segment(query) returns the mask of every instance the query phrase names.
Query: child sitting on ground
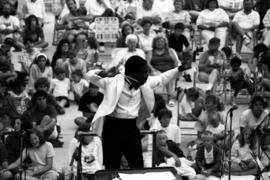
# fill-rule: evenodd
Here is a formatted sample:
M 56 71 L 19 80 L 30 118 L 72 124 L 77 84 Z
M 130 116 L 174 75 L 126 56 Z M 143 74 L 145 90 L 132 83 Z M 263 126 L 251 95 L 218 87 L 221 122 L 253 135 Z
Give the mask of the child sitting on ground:
M 79 126 L 81 124 L 85 122 L 91 123 L 94 116 L 97 110 L 103 99 L 103 95 L 102 93 L 98 91 L 98 87 L 95 85 L 91 83 L 89 85 L 89 89 L 80 99 L 79 104 L 78 102 L 79 108 L 77 109 L 83 113 L 83 117 L 79 117 L 74 120 L 75 124 Z
M 229 81 L 230 81 L 231 87 L 234 91 L 234 93 L 232 99 L 232 103 L 234 103 L 234 101 L 240 90 L 246 88 L 251 96 L 254 92 L 254 87 L 250 80 L 245 77 L 245 75 L 244 71 L 241 67 L 241 59 L 237 58 L 239 57 L 235 57 L 233 58 L 232 58 L 230 63 L 231 67 L 231 68 L 227 76 Z
M 47 79 L 43 77 L 41 78 L 40 78 L 36 81 L 34 85 L 35 89 L 35 91 L 39 91 L 41 90 L 47 92 L 49 92 L 50 87 L 50 83 L 49 83 L 48 79 Z M 47 103 L 53 106 L 57 110 L 58 114 L 65 114 L 65 112 L 64 108 L 59 105 L 56 100 L 54 96 L 50 94 L 48 94 L 47 101 Z M 32 98 L 29 105 L 31 109 L 32 104 L 33 106 Z
M 75 134 L 75 136 L 71 141 L 69 145 L 69 151 L 70 163 L 72 167 L 72 171 L 74 176 L 78 175 L 77 174 L 77 164 L 79 160 L 81 161 L 82 175 L 84 180 L 85 179 L 93 179 L 93 176 L 96 171 L 102 169 L 103 160 L 101 139 L 97 136 L 83 135 L 79 135 L 79 132 L 84 133 L 90 133 L 89 131 L 90 127 L 90 123 L 85 123 L 81 125 L 80 125 L 78 129 Z M 80 142 L 82 144 L 81 149 L 81 155 L 79 151 L 79 146 Z M 82 158 L 78 160 L 80 154 Z
M 156 155 L 155 153 L 156 159 L 156 164 L 159 166 L 170 166 L 174 167 L 179 175 L 192 179 L 195 178 L 196 174 L 195 170 L 190 166 L 194 163 L 185 158 L 184 154 L 180 148 L 178 147 L 176 143 L 168 139 L 166 132 L 164 130 L 160 130 L 157 134 L 157 143 L 156 141 L 157 148 Z
M 80 99 L 84 93 L 88 90 L 89 84 L 85 79 L 82 79 L 83 76 L 81 71 L 80 70 L 76 70 L 72 72 L 71 75 L 72 80 L 71 85 L 71 89 L 74 95 L 74 98 L 76 102 L 79 102 Z
M 255 174 L 257 169 L 257 167 L 255 161 L 252 156 L 252 152 L 257 152 L 256 142 L 254 136 L 253 138 L 251 133 L 252 133 L 251 129 L 247 127 L 248 128 L 243 129 L 242 133 L 240 133 L 237 139 L 233 144 L 232 148 L 231 149 L 231 160 L 232 158 L 231 171 L 234 172 L 245 172 L 246 176 L 248 174 Z M 228 163 L 225 167 L 226 170 L 228 170 Z M 254 170 L 255 171 L 250 171 L 250 170 Z
M 205 131 L 204 133 L 203 131 L 202 138 L 203 144 L 198 147 L 195 160 L 196 160 L 196 162 L 194 166 L 194 168 L 197 173 L 198 174 L 202 174 L 208 177 L 208 176 L 212 175 L 217 177 L 221 177 L 222 161 L 222 151 L 215 145 L 214 144 L 214 138 L 213 134 L 209 131 Z
M 156 120 L 152 127 L 151 126 L 150 130 L 163 130 L 167 133 L 168 139 L 173 141 L 179 146 L 180 146 L 181 140 L 181 135 L 180 128 L 175 124 L 171 124 L 172 112 L 166 108 L 162 108 L 158 113 L 158 117 L 157 115 L 158 120 Z
M 69 99 L 68 99 L 70 88 L 70 81 L 69 79 L 65 77 L 65 70 L 62 68 L 56 68 L 55 71 L 56 78 L 53 78 L 51 82 L 51 91 L 53 95 L 54 96 L 61 107 L 69 107 Z

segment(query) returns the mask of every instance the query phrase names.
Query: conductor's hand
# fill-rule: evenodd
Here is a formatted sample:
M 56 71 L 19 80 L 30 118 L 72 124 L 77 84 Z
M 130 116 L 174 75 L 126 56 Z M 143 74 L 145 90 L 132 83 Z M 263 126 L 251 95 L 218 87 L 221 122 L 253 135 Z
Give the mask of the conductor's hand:
M 182 166 L 181 165 L 181 162 L 179 158 L 178 157 L 174 157 L 175 162 L 175 166 L 178 167 Z
M 103 78 L 108 77 L 114 77 L 117 73 L 118 75 L 118 69 L 116 67 L 112 67 L 108 69 L 100 72 L 98 75 Z

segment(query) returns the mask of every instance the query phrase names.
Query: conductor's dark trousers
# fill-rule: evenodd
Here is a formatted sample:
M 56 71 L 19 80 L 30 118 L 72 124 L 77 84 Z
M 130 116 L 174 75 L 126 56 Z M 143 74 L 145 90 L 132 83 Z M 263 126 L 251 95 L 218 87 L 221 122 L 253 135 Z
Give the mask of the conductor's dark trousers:
M 104 125 L 102 137 L 103 147 L 103 152 L 104 164 L 106 169 L 119 169 L 122 155 L 124 155 L 127 161 L 130 168 L 141 168 L 143 167 L 142 144 L 141 146 L 140 132 L 136 125 L 136 119 L 122 119 L 106 116 L 106 119 Z

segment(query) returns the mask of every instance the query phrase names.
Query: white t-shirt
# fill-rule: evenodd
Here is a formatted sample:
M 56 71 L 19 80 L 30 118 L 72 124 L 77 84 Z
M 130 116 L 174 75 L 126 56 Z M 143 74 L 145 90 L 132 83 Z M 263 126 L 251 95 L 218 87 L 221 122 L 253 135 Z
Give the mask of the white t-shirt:
M 164 19 L 164 21 L 168 21 L 172 24 L 177 24 L 175 23 L 181 22 L 185 24 L 190 24 L 191 20 L 191 17 L 188 11 L 183 10 L 178 13 L 177 13 L 173 10 L 163 15 Z
M 156 8 L 154 9 L 159 9 L 162 15 L 168 13 L 170 11 L 174 10 L 173 0 L 155 0 L 153 6 Z
M 96 1 L 98 0 L 87 0 L 85 3 L 85 8 L 87 9 L 87 13 L 88 15 L 97 16 L 101 16 L 104 12 L 106 8 L 105 7 L 103 4 L 100 4 Z M 107 7 L 111 9 L 112 9 L 112 8 L 111 4 L 109 0 L 103 0 Z
M 210 9 L 206 9 L 202 11 L 201 11 L 198 17 L 196 24 L 199 25 L 204 25 L 206 26 L 213 23 L 216 25 L 217 25 L 223 22 L 228 22 L 229 24 L 229 17 L 227 13 L 222 9 L 220 8 L 218 8 L 213 11 L 208 10 Z
M 220 135 L 225 129 L 225 126 L 223 124 L 219 123 L 220 124 L 216 127 L 213 127 L 213 126 L 209 124 L 206 129 L 206 131 L 209 131 L 216 135 Z
M 70 88 L 70 80 L 67 78 L 65 78 L 65 79 L 61 81 L 55 78 L 53 80 L 52 78 L 51 84 L 51 88 L 53 91 L 53 96 L 55 97 L 59 97 L 63 96 L 64 97 L 68 97 L 69 92 Z
M 101 170 L 102 169 L 103 159 L 102 153 L 103 153 L 101 140 L 100 139 L 99 137 L 93 137 L 93 139 L 89 144 L 85 146 L 83 144 L 82 149 L 81 159 L 82 165 L 82 172 L 88 174 L 94 174 L 97 170 Z M 70 143 L 69 146 L 69 160 L 71 160 L 72 156 L 75 151 L 76 148 L 79 147 L 79 143 L 77 139 L 73 138 Z M 74 174 L 77 174 L 77 161 L 74 161 L 73 164 L 72 169 Z M 93 162 L 89 163 L 89 158 L 91 154 L 93 156 L 95 160 Z
M 181 142 L 181 133 L 180 129 L 177 125 L 173 124 L 169 124 L 169 126 L 165 128 L 161 126 L 161 125 L 158 119 L 157 118 L 150 130 L 155 130 L 159 131 L 160 130 L 164 130 L 166 132 L 168 139 L 173 141 L 178 144 L 182 143 Z
M 53 157 L 55 156 L 55 152 L 53 147 L 51 143 L 50 142 L 46 142 L 43 144 L 38 148 L 33 148 L 35 147 L 29 148 L 27 150 L 27 156 L 29 156 L 32 162 L 29 169 L 34 169 L 32 170 L 36 171 L 45 167 L 46 166 L 47 158 Z M 25 150 L 26 152 L 25 148 L 23 153 L 26 153 Z
M 0 29 L 5 30 L 3 29 L 8 29 L 13 30 L 17 28 L 20 28 L 20 23 L 18 18 L 14 16 L 11 15 L 7 18 L 3 17 L 5 16 L 0 16 Z M 4 39 L 8 37 L 13 38 L 13 33 L 9 33 L 11 34 L 1 34 L 1 38 Z
M 237 22 L 241 28 L 245 29 L 249 29 L 252 28 L 252 27 L 260 24 L 260 16 L 258 12 L 253 10 L 252 10 L 250 14 L 245 14 L 243 10 L 238 12 L 234 15 L 233 22 Z
M 31 15 L 35 15 L 35 16 L 44 20 L 46 19 L 45 4 L 43 0 L 38 0 L 35 2 L 30 1 L 32 0 L 26 0 L 26 4 L 25 4 L 27 8 L 28 12 L 27 16 Z
M 251 109 L 246 109 L 248 110 L 245 110 L 241 115 L 239 123 L 240 121 L 240 127 L 247 127 L 247 126 L 253 129 L 255 129 L 265 118 L 268 114 L 269 112 L 268 110 L 264 110 L 261 115 L 258 119 L 254 117 L 254 116 Z
M 151 51 L 152 49 L 152 43 L 154 38 L 156 37 L 156 33 L 154 32 L 150 32 L 150 34 L 148 35 L 146 35 L 143 33 L 138 34 L 140 48 L 144 51 Z
M 82 79 L 77 83 L 74 82 L 74 80 L 71 84 L 72 87 L 75 93 L 81 97 L 83 94 L 83 90 L 89 87 L 89 83 L 84 79 Z
M 140 19 L 142 19 L 144 17 L 160 17 L 161 19 L 162 15 L 159 9 L 156 8 L 156 5 L 155 7 L 153 3 L 152 9 L 149 10 L 145 10 L 142 6 L 142 2 L 141 4 L 138 8 L 137 11 L 136 15 L 137 13 L 137 20 Z

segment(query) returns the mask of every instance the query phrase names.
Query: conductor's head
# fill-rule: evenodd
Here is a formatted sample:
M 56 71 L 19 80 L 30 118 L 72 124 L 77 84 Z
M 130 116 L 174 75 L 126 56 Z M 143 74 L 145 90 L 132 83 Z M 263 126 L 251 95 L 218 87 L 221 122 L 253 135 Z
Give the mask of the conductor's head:
M 146 60 L 139 56 L 132 56 L 126 61 L 125 66 L 125 74 L 127 78 L 131 83 L 132 87 L 136 88 L 134 89 L 140 88 L 138 87 L 142 85 L 147 81 L 148 75 L 148 65 Z

